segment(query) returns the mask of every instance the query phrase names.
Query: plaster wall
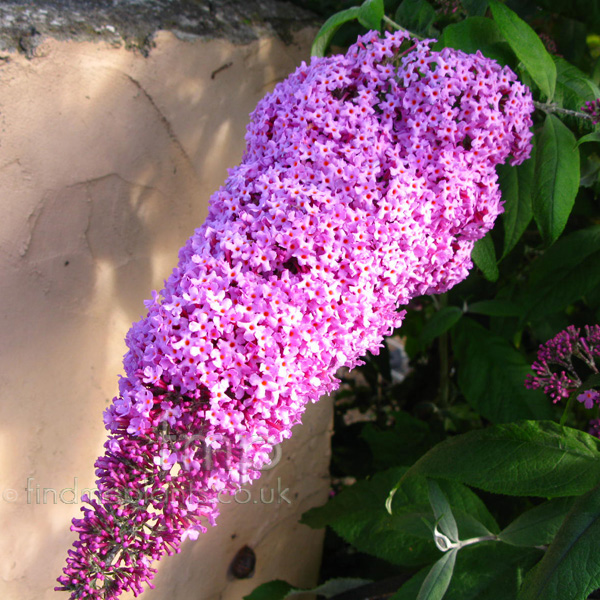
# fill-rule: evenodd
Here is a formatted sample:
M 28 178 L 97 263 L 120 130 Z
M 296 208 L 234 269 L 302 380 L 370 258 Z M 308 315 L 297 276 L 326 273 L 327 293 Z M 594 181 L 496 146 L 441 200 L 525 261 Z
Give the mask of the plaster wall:
M 184 41 L 167 32 L 159 32 L 148 57 L 105 43 L 46 40 L 37 46 L 34 59 L 11 52 L 0 58 L 0 320 L 0 597 L 4 600 L 42 600 L 67 596 L 52 591 L 74 537 L 69 528 L 71 518 L 79 515 L 79 497 L 85 488 L 94 488 L 93 463 L 105 439 L 101 413 L 116 392 L 126 331 L 144 312 L 143 300 L 161 285 L 176 263 L 177 251 L 206 216 L 209 196 L 225 181 L 226 169 L 240 161 L 247 118 L 259 99 L 306 58 L 314 30 L 302 30 L 288 46 L 271 35 L 241 46 L 222 39 Z M 194 542 L 186 541 L 181 554 L 161 561 L 155 589 L 144 594 L 146 600 L 238 600 L 261 582 L 280 577 L 300 586 L 315 583 L 320 558 L 322 535 L 296 523 L 301 513 L 327 499 L 331 404 L 325 400 L 309 408 L 303 425 L 295 427 L 293 439 L 283 446 L 281 460 L 250 489 L 223 506 L 218 526 Z M 253 548 L 258 559 L 254 578 L 234 581 L 227 573 L 230 562 L 244 544 Z

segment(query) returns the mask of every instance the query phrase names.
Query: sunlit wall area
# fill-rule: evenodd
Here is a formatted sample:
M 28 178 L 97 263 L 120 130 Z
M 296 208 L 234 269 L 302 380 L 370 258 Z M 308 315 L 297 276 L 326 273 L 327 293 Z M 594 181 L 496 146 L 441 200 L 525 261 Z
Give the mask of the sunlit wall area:
M 273 34 L 243 45 L 221 39 L 185 41 L 168 32 L 158 32 L 148 56 L 105 42 L 59 41 L 48 36 L 36 48 L 34 57 L 8 51 L 0 61 L 0 188 L 2 192 L 2 217 L 0 221 L 0 262 L 2 337 L 0 348 L 0 597 L 7 600 L 40 600 L 60 597 L 52 590 L 74 536 L 69 530 L 70 519 L 79 515 L 81 492 L 94 486 L 94 462 L 106 437 L 101 414 L 116 392 L 127 329 L 144 311 L 143 300 L 161 285 L 176 263 L 178 249 L 205 218 L 210 195 L 224 182 L 227 170 L 241 159 L 245 124 L 257 101 L 307 57 L 314 30 L 300 30 L 287 44 Z M 182 555 L 164 560 L 148 600 L 239 599 L 262 581 L 280 577 L 300 586 L 315 582 L 320 556 L 321 535 L 297 523 L 301 513 L 327 498 L 330 421 L 330 406 L 326 400 L 309 408 L 304 424 L 295 428 L 295 437 L 283 448 L 277 465 L 251 488 L 224 505 L 219 525 L 195 542 L 185 542 Z M 247 545 L 255 551 L 257 563 L 253 579 L 234 579 L 228 569 L 238 550 Z

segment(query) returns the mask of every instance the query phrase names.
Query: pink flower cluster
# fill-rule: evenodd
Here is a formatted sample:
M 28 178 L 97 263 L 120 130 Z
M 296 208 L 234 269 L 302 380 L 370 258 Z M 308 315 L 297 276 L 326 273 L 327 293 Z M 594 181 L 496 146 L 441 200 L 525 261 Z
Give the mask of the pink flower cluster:
M 598 373 L 595 359 L 600 356 L 600 325 L 585 326 L 585 334 L 581 335 L 581 329 L 574 326 L 570 326 L 539 347 L 537 360 L 531 365 L 535 375 L 531 374 L 527 376 L 525 386 L 531 389 L 542 389 L 555 403 L 569 396 L 583 384 L 580 374 L 583 368 L 586 372 Z M 592 408 L 600 399 L 600 395 L 597 391 L 590 389 L 579 394 L 577 399 L 584 404 L 587 409 Z
M 532 99 L 511 71 L 482 56 L 447 49 L 433 53 L 428 42 L 416 42 L 402 33 L 379 35 L 372 31 L 342 55 L 314 60 L 302 66 L 256 106 L 247 134 L 247 148 L 241 164 L 231 170 L 224 186 L 212 198 L 208 218 L 180 251 L 179 262 L 161 293 L 147 303 L 148 314 L 129 330 L 120 393 L 104 416 L 111 435 L 97 464 L 99 496 L 72 526 L 79 534 L 59 582 L 73 599 L 117 598 L 123 590 L 139 591 L 153 577 L 152 561 L 177 550 L 182 539 L 196 536 L 217 517 L 219 492 L 234 493 L 241 484 L 257 478 L 273 447 L 289 435 L 308 403 L 337 388 L 336 371 L 340 366 L 356 366 L 366 351 L 377 352 L 384 336 L 400 325 L 403 315 L 397 308 L 417 295 L 443 292 L 468 275 L 472 245 L 491 228 L 502 207 L 494 167 L 512 154 L 513 165 L 526 159 L 530 151 Z

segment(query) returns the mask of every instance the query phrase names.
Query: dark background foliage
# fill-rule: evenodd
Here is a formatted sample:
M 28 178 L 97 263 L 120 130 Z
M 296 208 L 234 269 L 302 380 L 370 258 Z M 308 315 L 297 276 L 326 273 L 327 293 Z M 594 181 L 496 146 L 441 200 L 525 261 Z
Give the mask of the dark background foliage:
M 334 496 L 328 504 L 304 514 L 303 522 L 315 528 L 328 526 L 321 578 L 363 578 L 380 582 L 361 587 L 364 582 L 348 580 L 327 597 L 356 598 L 503 600 L 507 599 L 584 600 L 600 585 L 600 551 L 594 538 L 600 527 L 600 441 L 586 433 L 590 419 L 598 417 L 597 410 L 586 410 L 581 403 L 555 404 L 540 391 L 523 387 L 539 346 L 570 325 L 580 327 L 600 323 L 600 128 L 579 111 L 584 104 L 600 97 L 600 3 L 583 0 L 510 0 L 503 4 L 486 0 L 385 0 L 385 15 L 416 34 L 437 39 L 437 47 L 449 46 L 469 52 L 478 51 L 511 67 L 532 90 L 535 98 L 533 158 L 519 167 L 499 166 L 498 175 L 506 210 L 492 232 L 474 246 L 474 268 L 467 279 L 442 296 L 418 298 L 409 305 L 405 322 L 377 356 L 368 355 L 363 366 L 342 375 L 343 384 L 336 396 L 332 470 Z M 330 45 L 343 51 L 373 18 L 385 28 L 377 11 L 381 1 L 295 0 L 295 4 L 319 14 L 324 21 L 334 13 L 361 6 L 362 15 L 336 28 Z M 440 553 L 423 519 L 433 524 L 441 516 L 454 518 L 460 539 L 490 537 L 454 552 Z M 283 598 L 291 588 L 266 586 L 257 589 L 252 600 Z M 433 564 L 439 575 L 433 587 L 422 586 Z

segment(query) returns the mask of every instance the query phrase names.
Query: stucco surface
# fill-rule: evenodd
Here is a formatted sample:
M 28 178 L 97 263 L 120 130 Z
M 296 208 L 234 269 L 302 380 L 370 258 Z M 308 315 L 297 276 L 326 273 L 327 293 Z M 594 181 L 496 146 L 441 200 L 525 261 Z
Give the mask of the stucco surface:
M 93 463 L 105 439 L 101 413 L 117 390 L 126 330 L 143 312 L 143 300 L 166 279 L 176 262 L 177 250 L 206 216 L 209 196 L 225 181 L 226 169 L 240 161 L 247 117 L 260 98 L 307 57 L 313 30 L 302 30 L 288 46 L 273 36 L 241 46 L 222 39 L 185 41 L 160 31 L 148 57 L 105 43 L 45 39 L 37 48 L 34 60 L 13 52 L 0 62 L 0 186 L 3 202 L 0 223 L 1 338 L 0 353 L 0 597 L 4 600 L 41 600 L 65 596 L 51 591 L 75 535 L 68 530 L 71 518 L 79 515 L 81 490 L 94 487 Z M 330 403 L 326 399 L 308 409 L 304 425 L 295 427 L 293 439 L 283 446 L 281 461 L 246 494 L 224 505 L 218 526 L 195 542 L 185 542 L 183 553 L 161 562 L 155 590 L 145 593 L 146 600 L 238 600 L 260 582 L 279 577 L 301 586 L 315 581 L 320 555 L 321 534 L 296 523 L 302 511 L 325 500 L 328 490 Z M 233 581 L 227 572 L 235 553 L 245 544 L 253 548 L 258 559 L 253 579 Z

